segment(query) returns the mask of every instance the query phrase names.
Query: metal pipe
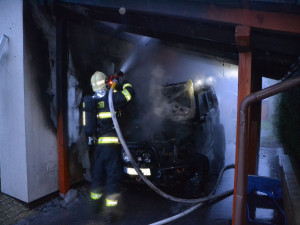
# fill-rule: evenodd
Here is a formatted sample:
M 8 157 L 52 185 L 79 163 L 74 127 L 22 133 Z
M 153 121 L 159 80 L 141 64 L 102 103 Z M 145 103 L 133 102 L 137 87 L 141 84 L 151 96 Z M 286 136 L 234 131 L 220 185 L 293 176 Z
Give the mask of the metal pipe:
M 239 132 L 239 141 L 237 169 L 237 182 L 236 191 L 234 220 L 234 225 L 240 225 L 244 224 L 245 220 L 245 207 L 247 184 L 246 164 L 246 160 L 247 154 L 246 155 L 247 139 L 248 115 L 248 107 L 252 104 L 259 101 L 295 87 L 300 85 L 300 77 L 295 77 L 287 80 L 249 95 L 244 98 L 240 106 Z

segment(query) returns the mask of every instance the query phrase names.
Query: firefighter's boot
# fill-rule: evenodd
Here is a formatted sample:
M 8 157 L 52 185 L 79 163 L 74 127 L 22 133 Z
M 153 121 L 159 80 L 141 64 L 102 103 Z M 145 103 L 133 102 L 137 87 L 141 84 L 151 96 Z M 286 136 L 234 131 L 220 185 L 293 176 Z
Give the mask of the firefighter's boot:
M 100 212 L 103 207 L 103 201 L 101 197 L 102 197 L 102 194 L 98 193 L 91 192 L 88 202 L 88 208 L 91 215 L 94 215 Z
M 106 224 L 110 224 L 114 222 L 115 221 L 120 219 L 122 215 L 121 209 L 119 203 L 120 198 L 120 194 L 119 193 L 117 194 L 108 195 L 106 199 L 106 206 L 104 214 L 104 220 Z

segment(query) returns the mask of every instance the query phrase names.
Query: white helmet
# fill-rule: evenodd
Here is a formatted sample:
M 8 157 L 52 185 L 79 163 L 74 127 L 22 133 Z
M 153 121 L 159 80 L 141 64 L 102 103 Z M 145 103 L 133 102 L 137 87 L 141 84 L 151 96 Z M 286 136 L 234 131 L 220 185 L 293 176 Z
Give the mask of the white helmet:
M 91 80 L 91 82 L 92 88 L 94 92 L 106 89 L 106 83 L 105 85 L 106 75 L 104 73 L 97 71 L 92 75 Z

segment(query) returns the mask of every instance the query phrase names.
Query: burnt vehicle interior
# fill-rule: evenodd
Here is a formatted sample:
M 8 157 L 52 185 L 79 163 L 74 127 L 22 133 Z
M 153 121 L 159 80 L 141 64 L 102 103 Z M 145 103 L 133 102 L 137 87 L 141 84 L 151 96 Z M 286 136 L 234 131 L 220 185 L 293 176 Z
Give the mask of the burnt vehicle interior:
M 181 185 L 185 192 L 191 194 L 191 197 L 199 196 L 204 189 L 209 177 L 218 175 L 224 165 L 225 153 L 225 137 L 224 128 L 220 121 L 220 111 L 217 97 L 213 87 L 208 85 L 201 86 L 194 88 L 193 80 L 188 80 L 190 81 L 165 85 L 162 89 L 161 98 L 165 98 L 164 103 L 159 111 L 155 111 L 156 116 L 162 119 L 162 129 L 154 133 L 142 142 L 129 142 L 128 146 L 135 159 L 145 176 L 149 176 L 152 181 L 158 185 L 171 187 L 175 185 Z M 128 174 L 127 178 L 141 182 L 136 172 L 132 167 L 130 162 L 125 152 L 123 152 L 123 159 L 125 163 L 125 173 Z M 191 187 L 198 190 L 191 191 Z

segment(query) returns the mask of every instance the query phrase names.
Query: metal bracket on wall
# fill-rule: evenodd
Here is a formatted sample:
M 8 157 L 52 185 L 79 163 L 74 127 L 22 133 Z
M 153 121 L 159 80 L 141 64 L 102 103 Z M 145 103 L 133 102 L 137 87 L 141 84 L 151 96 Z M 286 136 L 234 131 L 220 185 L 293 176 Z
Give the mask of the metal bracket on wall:
M 3 54 L 5 50 L 8 43 L 8 37 L 4 35 L 2 35 L 2 37 L 0 39 L 0 61 L 1 59 Z

